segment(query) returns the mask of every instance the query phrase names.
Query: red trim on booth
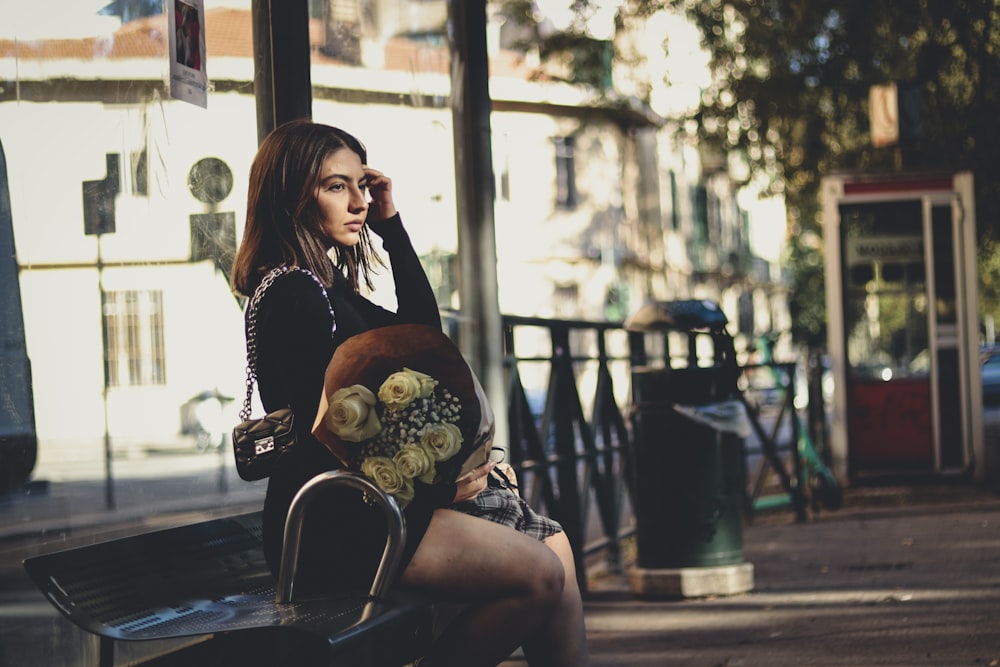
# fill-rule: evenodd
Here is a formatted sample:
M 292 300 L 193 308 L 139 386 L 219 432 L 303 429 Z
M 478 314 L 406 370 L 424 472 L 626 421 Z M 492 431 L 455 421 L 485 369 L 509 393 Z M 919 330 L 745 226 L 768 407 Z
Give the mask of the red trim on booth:
M 937 177 L 916 178 L 893 180 L 849 181 L 844 183 L 844 195 L 871 194 L 905 192 L 920 192 L 937 191 L 950 192 L 954 191 L 954 185 L 953 178 L 948 176 L 935 176 Z

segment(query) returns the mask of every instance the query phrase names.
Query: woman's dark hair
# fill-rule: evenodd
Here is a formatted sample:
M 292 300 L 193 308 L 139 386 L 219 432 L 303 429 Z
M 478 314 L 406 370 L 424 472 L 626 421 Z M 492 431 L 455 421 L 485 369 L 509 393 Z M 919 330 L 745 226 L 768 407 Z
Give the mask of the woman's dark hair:
M 315 195 L 319 186 L 323 162 L 333 152 L 346 148 L 357 154 L 363 164 L 367 164 L 367 151 L 358 139 L 338 128 L 303 119 L 283 124 L 270 133 L 261 144 L 250 168 L 246 222 L 242 241 L 235 256 L 230 284 L 237 293 L 250 296 L 270 269 L 283 264 L 309 269 L 327 286 L 333 283 L 335 266 L 346 274 L 356 292 L 362 280 L 370 290 L 374 265 L 384 265 L 373 248 L 367 224 L 362 230 L 358 244 L 350 248 L 335 244 L 328 253 Z

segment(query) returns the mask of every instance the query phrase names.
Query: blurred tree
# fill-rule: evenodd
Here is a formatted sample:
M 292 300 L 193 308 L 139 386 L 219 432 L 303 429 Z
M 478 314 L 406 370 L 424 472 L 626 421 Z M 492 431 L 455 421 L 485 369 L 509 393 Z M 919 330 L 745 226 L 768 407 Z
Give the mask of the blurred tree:
M 590 86 L 600 93 L 607 92 L 612 86 L 611 75 L 614 46 L 610 39 L 594 35 L 589 26 L 595 12 L 602 5 L 614 5 L 614 2 L 599 2 L 588 0 L 549 0 L 543 3 L 532 0 L 501 0 L 495 3 L 496 9 L 511 26 L 510 34 L 516 35 L 508 45 L 524 50 L 537 49 L 539 56 L 550 64 L 559 64 L 557 70 L 549 69 L 548 76 L 576 84 Z M 572 16 L 565 24 L 555 25 L 546 13 L 546 9 L 561 9 L 567 10 L 557 13 Z M 565 72 L 564 76 L 555 76 L 555 70 Z
M 1000 317 L 1000 165 L 993 156 L 1000 154 L 1000 135 L 993 126 L 1000 114 L 1000 0 L 924 0 L 903 3 L 898 0 L 619 0 L 621 15 L 642 16 L 662 11 L 685 12 L 698 27 L 711 58 L 712 80 L 693 119 L 701 140 L 720 150 L 740 152 L 751 167 L 751 177 L 766 184 L 766 194 L 783 194 L 789 214 L 788 262 L 793 276 L 790 294 L 794 338 L 814 345 L 826 339 L 822 283 L 822 232 L 819 219 L 819 187 L 822 176 L 837 171 L 948 170 L 967 169 L 974 172 L 982 275 L 981 313 Z M 875 148 L 870 136 L 869 97 L 871 86 L 896 82 L 901 100 L 899 142 Z M 573 25 L 550 37 L 542 54 L 566 54 L 587 46 L 587 31 Z M 538 16 L 536 4 L 526 0 L 506 0 L 510 15 L 527 22 Z M 578 61 L 574 74 L 578 82 L 598 82 L 603 72 L 591 70 L 600 60 Z M 581 18 L 608 0 L 564 0 Z
M 794 278 L 790 296 L 795 338 L 803 343 L 823 340 L 823 317 L 816 317 L 817 285 L 822 279 L 821 244 L 803 242 L 820 234 L 818 192 L 821 176 L 841 170 L 970 169 L 975 176 L 982 267 L 1000 267 L 1000 166 L 994 158 L 1000 148 L 1000 136 L 993 128 L 1000 109 L 1000 4 L 995 0 L 924 0 L 906 4 L 893 0 L 680 0 L 659 3 L 636 0 L 627 4 L 634 12 L 684 8 L 700 29 L 710 55 L 714 82 L 704 93 L 696 119 L 702 140 L 745 154 L 756 175 L 766 175 L 771 191 L 784 194 L 789 213 L 789 260 Z M 871 85 L 897 83 L 900 93 L 900 139 L 894 146 L 876 147 L 871 143 L 868 102 Z M 981 312 L 997 314 L 1000 309 L 1000 272 L 994 268 L 989 289 L 983 289 Z

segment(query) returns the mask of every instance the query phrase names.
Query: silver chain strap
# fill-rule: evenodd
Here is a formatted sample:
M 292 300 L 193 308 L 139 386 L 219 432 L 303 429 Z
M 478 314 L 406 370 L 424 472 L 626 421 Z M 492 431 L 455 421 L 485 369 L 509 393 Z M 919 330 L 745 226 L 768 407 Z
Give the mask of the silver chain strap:
M 279 277 L 291 271 L 301 271 L 310 277 L 321 289 L 329 309 L 332 322 L 331 336 L 336 332 L 336 319 L 329 301 L 326 290 L 321 281 L 309 270 L 299 267 L 292 267 L 283 265 L 274 268 L 263 278 L 254 293 L 248 306 L 247 325 L 247 346 L 246 395 L 242 409 L 239 414 L 240 420 L 245 421 L 250 418 L 253 389 L 256 379 L 256 322 L 259 303 L 268 287 Z

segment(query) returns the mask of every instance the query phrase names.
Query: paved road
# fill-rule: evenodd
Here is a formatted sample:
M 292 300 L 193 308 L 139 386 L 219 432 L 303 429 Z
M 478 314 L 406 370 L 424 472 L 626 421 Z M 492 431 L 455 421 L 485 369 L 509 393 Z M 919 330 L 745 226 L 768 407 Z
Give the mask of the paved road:
M 851 507 L 798 524 L 781 515 L 744 530 L 744 557 L 754 565 L 756 585 L 752 592 L 739 596 L 677 601 L 639 601 L 632 596 L 624 577 L 608 577 L 592 582 L 592 594 L 584 607 L 594 667 L 841 667 L 854 664 L 869 667 L 987 667 L 1000 665 L 1000 496 L 937 487 L 930 489 L 889 488 L 849 493 Z M 504 667 L 523 667 L 527 662 L 514 659 Z

